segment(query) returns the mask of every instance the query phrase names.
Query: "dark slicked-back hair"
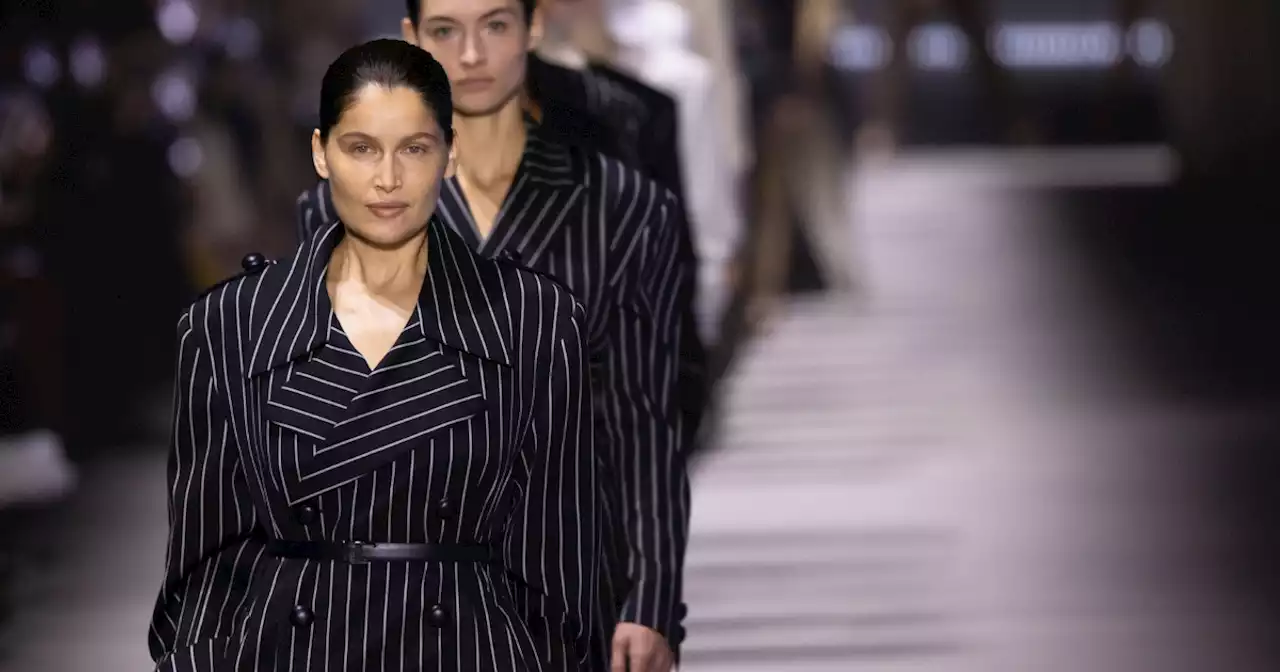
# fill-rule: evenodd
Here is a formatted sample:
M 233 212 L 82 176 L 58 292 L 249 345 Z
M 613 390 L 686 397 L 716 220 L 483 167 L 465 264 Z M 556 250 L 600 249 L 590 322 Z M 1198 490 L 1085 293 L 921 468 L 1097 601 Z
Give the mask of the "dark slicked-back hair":
M 329 67 L 322 80 L 318 127 L 322 141 L 327 141 L 330 130 L 335 126 L 363 87 L 372 84 L 388 88 L 406 87 L 419 94 L 423 102 L 433 113 L 448 142 L 452 142 L 452 105 L 449 79 L 442 65 L 428 52 L 407 42 L 395 39 L 378 39 L 350 48 L 339 56 Z
M 414 26 L 418 25 L 421 19 L 422 8 L 423 0 L 406 0 L 407 14 Z M 537 0 L 520 0 L 526 24 L 527 26 L 531 21 L 533 12 L 537 4 Z

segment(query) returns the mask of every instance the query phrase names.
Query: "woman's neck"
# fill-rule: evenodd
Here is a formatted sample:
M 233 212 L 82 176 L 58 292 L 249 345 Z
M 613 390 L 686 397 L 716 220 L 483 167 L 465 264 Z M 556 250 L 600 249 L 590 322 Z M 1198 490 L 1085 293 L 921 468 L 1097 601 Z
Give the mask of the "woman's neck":
M 330 286 L 354 284 L 360 286 L 369 294 L 386 298 L 393 301 L 411 296 L 415 299 L 420 292 L 425 273 L 428 250 L 426 230 L 396 248 L 381 248 L 350 235 L 345 236 L 335 248 L 330 260 L 327 281 Z
M 494 113 L 482 116 L 454 115 L 454 126 L 458 168 L 469 180 L 482 185 L 508 180 L 515 174 L 523 155 L 527 138 L 522 97 L 515 96 Z

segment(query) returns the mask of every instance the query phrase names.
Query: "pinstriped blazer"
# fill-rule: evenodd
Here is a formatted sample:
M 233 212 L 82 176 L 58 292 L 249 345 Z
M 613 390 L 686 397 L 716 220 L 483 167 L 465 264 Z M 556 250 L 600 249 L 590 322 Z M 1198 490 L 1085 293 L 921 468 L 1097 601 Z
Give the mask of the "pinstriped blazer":
M 292 258 L 223 284 L 195 303 L 180 319 L 177 401 L 169 471 L 170 532 L 165 574 L 148 638 L 158 669 L 167 672 L 372 670 L 541 671 L 576 669 L 588 651 L 598 560 L 596 473 L 583 309 L 568 290 L 554 280 L 506 262 L 480 258 L 438 219 L 429 224 L 427 275 L 417 307 L 392 351 L 371 371 L 349 343 L 329 303 L 325 281 L 328 260 L 344 229 L 337 223 L 302 244 Z M 501 550 L 497 563 L 373 563 L 362 565 L 276 558 L 265 551 L 268 539 L 491 544 Z M 512 595 L 541 594 L 548 610 L 531 620 Z
M 682 576 L 689 516 L 689 488 L 678 391 L 682 340 L 696 329 L 687 316 L 697 267 L 682 228 L 674 195 L 617 160 L 582 148 L 551 141 L 540 125 L 531 128 L 524 156 L 491 234 L 481 241 L 456 178 L 444 182 L 437 214 L 484 256 L 518 255 L 524 264 L 563 281 L 585 306 L 599 448 L 611 459 L 610 476 L 603 482 L 605 549 L 610 565 L 601 588 L 601 629 L 610 630 L 609 610 L 625 620 L 656 629 L 677 646 L 683 636 Z M 320 182 L 306 197 L 317 206 L 304 210 L 308 228 L 317 228 L 333 210 L 327 183 Z

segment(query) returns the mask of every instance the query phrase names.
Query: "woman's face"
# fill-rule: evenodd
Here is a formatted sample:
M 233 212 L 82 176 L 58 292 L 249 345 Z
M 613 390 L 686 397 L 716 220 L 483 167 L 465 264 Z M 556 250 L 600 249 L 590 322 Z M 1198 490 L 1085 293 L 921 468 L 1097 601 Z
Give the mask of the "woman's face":
M 516 0 L 424 0 L 417 27 L 407 17 L 401 24 L 404 39 L 428 51 L 442 64 L 449 76 L 455 113 L 467 116 L 481 116 L 494 113 L 523 90 L 529 51 L 537 46 L 542 31 L 540 12 L 535 12 L 531 25 L 525 25 L 522 4 Z
M 453 174 L 453 154 L 444 131 L 418 92 L 406 87 L 389 88 L 371 84 L 361 89 L 330 131 L 327 141 L 322 141 L 317 129 L 312 138 L 313 162 L 320 177 L 329 180 L 336 213 L 350 234 L 378 246 L 392 247 L 405 242 L 422 232 L 435 209 L 442 180 Z

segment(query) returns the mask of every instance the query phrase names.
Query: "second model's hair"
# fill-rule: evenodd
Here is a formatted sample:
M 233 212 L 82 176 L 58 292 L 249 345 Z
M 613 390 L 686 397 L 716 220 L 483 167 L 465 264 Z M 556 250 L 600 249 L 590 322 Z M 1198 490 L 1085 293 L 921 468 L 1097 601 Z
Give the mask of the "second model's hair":
M 342 53 L 327 69 L 321 87 L 318 129 L 322 140 L 327 140 L 330 130 L 339 123 L 342 115 L 351 105 L 362 88 L 370 84 L 387 88 L 406 87 L 416 92 L 435 117 L 448 142 L 452 142 L 452 104 L 450 83 L 444 68 L 429 52 L 401 40 L 391 39 L 379 39 L 355 46 Z
M 414 26 L 418 25 L 421 19 L 423 0 L 406 0 L 407 15 Z M 522 7 L 525 21 L 527 26 L 531 22 L 533 12 L 537 4 L 538 0 L 520 0 Z

